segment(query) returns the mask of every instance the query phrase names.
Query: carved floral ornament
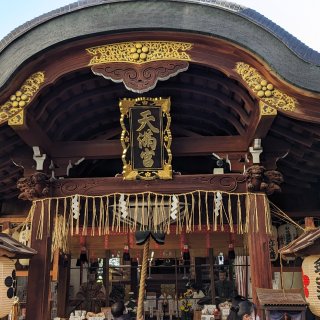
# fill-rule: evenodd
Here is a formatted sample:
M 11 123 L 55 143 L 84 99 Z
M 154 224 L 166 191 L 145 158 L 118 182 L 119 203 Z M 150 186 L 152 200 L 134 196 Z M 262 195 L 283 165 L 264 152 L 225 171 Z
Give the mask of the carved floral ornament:
M 170 60 L 191 61 L 190 55 L 186 51 L 192 49 L 192 44 L 183 42 L 161 41 L 142 41 L 138 42 L 127 42 L 117 43 L 96 47 L 86 49 L 89 54 L 93 56 L 89 63 L 90 66 L 98 64 L 101 64 L 113 62 L 127 62 L 137 64 L 141 64 L 153 61 Z
M 237 62 L 235 70 L 247 84 L 252 91 L 256 94 L 258 98 L 269 106 L 268 110 L 264 112 L 271 113 L 273 108 L 285 111 L 294 111 L 298 102 L 295 99 L 280 91 L 276 89 L 272 83 L 268 83 L 256 69 L 247 64 L 243 62 Z
M 37 72 L 30 76 L 16 92 L 10 96 L 9 100 L 0 106 L 0 125 L 3 123 L 8 122 L 9 125 L 24 125 L 24 110 L 38 91 L 45 80 L 44 72 Z
M 88 48 L 87 51 L 92 57 L 89 63 L 93 73 L 115 82 L 123 82 L 127 89 L 134 92 L 141 93 L 149 91 L 155 87 L 158 80 L 166 80 L 188 69 L 191 58 L 187 51 L 193 47 L 191 43 L 167 41 L 142 41 L 138 42 L 128 42 L 118 43 L 97 47 Z

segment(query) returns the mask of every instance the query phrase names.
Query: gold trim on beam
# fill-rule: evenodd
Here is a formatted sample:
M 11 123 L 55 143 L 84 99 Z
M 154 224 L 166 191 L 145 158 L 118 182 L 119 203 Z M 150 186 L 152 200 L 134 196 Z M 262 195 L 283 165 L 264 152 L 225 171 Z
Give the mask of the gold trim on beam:
M 44 72 L 37 72 L 30 76 L 24 83 L 15 93 L 11 95 L 9 100 L 0 106 L 0 124 L 7 122 L 11 126 L 20 126 L 24 124 L 24 116 L 25 118 L 24 110 L 31 101 L 34 96 L 39 90 L 45 79 Z
M 249 87 L 255 94 L 258 98 L 269 106 L 269 108 L 273 108 L 285 111 L 294 111 L 298 102 L 293 98 L 275 88 L 274 88 L 273 84 L 267 82 L 257 70 L 249 65 L 243 62 L 238 62 L 236 65 L 235 70 L 247 84 Z
M 276 116 L 277 114 L 277 109 L 268 105 L 262 101 L 260 99 L 259 104 L 260 117 L 261 116 Z
M 141 64 L 152 61 L 171 60 L 191 61 L 191 57 L 186 51 L 192 49 L 193 43 L 166 41 L 135 41 L 133 42 L 128 42 L 116 43 L 102 46 L 87 48 L 86 50 L 92 57 L 89 63 L 89 66 L 114 62 L 127 62 L 137 64 Z

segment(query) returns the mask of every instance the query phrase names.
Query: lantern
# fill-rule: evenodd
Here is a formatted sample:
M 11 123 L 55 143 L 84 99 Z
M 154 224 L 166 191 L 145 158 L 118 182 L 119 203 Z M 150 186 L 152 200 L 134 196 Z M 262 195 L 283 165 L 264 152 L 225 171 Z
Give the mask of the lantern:
M 0 319 L 6 316 L 10 313 L 12 306 L 14 302 L 16 277 L 15 272 L 15 267 L 14 263 L 11 259 L 4 257 L 0 257 L 0 299 L 1 303 L 0 314 Z
M 278 239 L 277 241 L 278 235 L 277 228 L 274 226 L 272 226 L 271 231 L 271 235 L 269 241 L 269 247 L 270 257 L 270 261 L 276 261 L 278 258 Z
M 295 226 L 291 224 L 284 224 L 279 227 L 278 230 L 279 248 L 281 248 L 287 245 L 298 237 L 298 235 L 297 230 Z M 293 260 L 296 258 L 290 257 L 282 257 L 287 261 Z
M 305 296 L 306 300 L 309 304 L 309 307 L 312 313 L 320 317 L 320 255 L 313 255 L 305 258 L 302 264 L 302 268 L 303 282 Z

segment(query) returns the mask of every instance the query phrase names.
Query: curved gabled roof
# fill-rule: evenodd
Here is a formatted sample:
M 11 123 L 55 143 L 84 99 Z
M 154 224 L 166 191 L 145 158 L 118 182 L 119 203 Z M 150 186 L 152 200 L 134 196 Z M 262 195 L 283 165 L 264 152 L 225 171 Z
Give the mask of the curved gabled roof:
M 40 146 L 57 166 L 56 176 L 65 176 L 69 160 L 76 164 L 80 158 L 87 157 L 79 166 L 71 170 L 74 177 L 93 176 L 112 176 L 121 171 L 121 153 L 119 141 L 120 133 L 118 103 L 119 97 L 137 97 L 132 93 L 127 91 L 123 85 L 95 76 L 90 69 L 90 57 L 86 48 L 138 41 L 184 41 L 192 44 L 190 65 L 188 70 L 158 84 L 150 93 L 151 97 L 170 96 L 173 102 L 172 115 L 174 126 L 172 130 L 176 143 L 191 139 L 194 146 L 209 145 L 208 149 L 187 149 L 173 150 L 175 170 L 185 173 L 212 173 L 210 156 L 212 151 L 212 138 L 232 137 L 232 152 L 238 167 L 235 171 L 242 171 L 242 153 L 246 153 L 255 133 L 259 113 L 257 96 L 236 70 L 239 61 L 250 65 L 276 88 L 297 101 L 294 111 L 279 110 L 277 119 L 258 128 L 268 131 L 265 152 L 270 149 L 277 158 L 288 154 L 284 159 L 279 160 L 278 167 L 283 173 L 287 190 L 294 193 L 301 190 L 308 190 L 308 196 L 320 188 L 320 131 L 317 125 L 320 121 L 320 95 L 314 92 L 320 92 L 320 70 L 317 64 L 318 52 L 310 61 L 311 51 L 302 44 L 298 46 L 302 51 L 300 55 L 289 48 L 293 41 L 284 31 L 252 10 L 224 1 L 170 0 L 145 1 L 121 0 L 87 0 L 77 2 L 44 15 L 18 28 L 3 40 L 0 56 L 0 105 L 8 100 L 31 75 L 40 71 L 45 73 L 45 81 L 26 109 L 26 128 L 14 128 L 4 123 L 0 128 L 0 200 L 13 198 L 17 195 L 16 181 L 32 161 L 32 146 Z M 99 142 L 106 139 L 111 154 L 91 153 L 92 147 L 101 150 Z M 84 156 L 84 146 L 91 148 Z
M 288 81 L 299 87 L 320 93 L 320 53 L 311 49 L 280 27 L 254 10 L 227 1 L 211 0 L 163 0 L 147 1 L 123 0 L 81 0 L 40 16 L 18 27 L 0 41 L 0 69 L 5 70 L 0 77 L 0 87 L 2 87 L 19 66 L 39 52 L 64 41 L 96 34 L 134 30 L 154 29 L 198 32 L 226 39 L 249 50 L 267 62 L 272 69 Z
M 278 25 L 266 17 L 254 10 L 232 2 L 216 0 L 168 0 L 171 1 L 195 3 L 207 6 L 213 6 L 228 10 L 233 12 L 248 19 L 271 33 L 288 46 L 289 49 L 299 57 L 305 61 L 316 65 L 320 65 L 320 53 L 312 49 Z M 131 0 L 81 0 L 83 1 L 78 1 L 43 14 L 25 23 L 16 28 L 12 31 L 0 41 L 0 52 L 6 48 L 13 41 L 38 25 L 62 15 L 89 7 L 105 3 L 120 2 L 127 2 Z

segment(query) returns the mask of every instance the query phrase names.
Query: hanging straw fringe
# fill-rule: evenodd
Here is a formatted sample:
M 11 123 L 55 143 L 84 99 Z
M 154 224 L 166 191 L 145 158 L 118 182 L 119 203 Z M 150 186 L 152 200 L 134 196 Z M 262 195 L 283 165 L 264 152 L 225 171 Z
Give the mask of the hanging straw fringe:
M 269 202 L 265 194 L 241 193 L 229 193 L 221 191 L 214 191 L 194 190 L 196 191 L 180 194 L 161 194 L 150 192 L 127 194 L 118 193 L 101 196 L 95 196 L 75 195 L 67 197 L 34 200 L 25 224 L 33 222 L 31 227 L 36 228 L 36 235 L 39 240 L 43 235 L 44 221 L 52 216 L 54 221 L 55 248 L 67 248 L 60 238 L 57 225 L 60 229 L 60 235 L 67 237 L 68 233 L 85 236 L 89 233 L 93 235 L 97 234 L 101 236 L 109 234 L 111 230 L 117 232 L 134 232 L 138 230 L 151 230 L 159 232 L 170 233 L 170 224 L 176 224 L 175 233 L 180 234 L 184 229 L 188 233 L 201 228 L 202 222 L 206 225 L 206 229 L 215 231 L 219 230 L 223 231 L 225 224 L 229 225 L 229 231 L 241 234 L 248 233 L 251 229 L 254 233 L 259 231 L 259 219 L 257 203 L 263 196 L 262 206 L 266 233 L 271 233 L 271 213 L 286 219 L 290 219 L 278 208 Z M 76 196 L 79 206 L 79 216 L 74 215 L 72 208 L 72 201 Z M 33 216 L 37 205 L 40 210 L 40 216 L 39 221 L 33 221 Z M 176 210 L 173 205 L 173 201 L 178 203 Z M 171 212 L 175 209 L 175 215 Z M 237 225 L 235 230 L 234 223 Z M 79 228 L 82 223 L 82 229 Z M 241 208 L 245 205 L 245 209 Z

